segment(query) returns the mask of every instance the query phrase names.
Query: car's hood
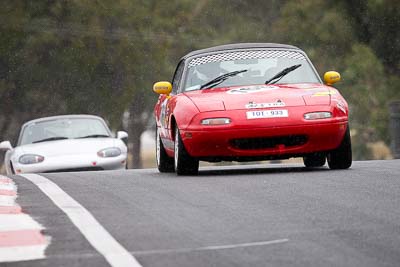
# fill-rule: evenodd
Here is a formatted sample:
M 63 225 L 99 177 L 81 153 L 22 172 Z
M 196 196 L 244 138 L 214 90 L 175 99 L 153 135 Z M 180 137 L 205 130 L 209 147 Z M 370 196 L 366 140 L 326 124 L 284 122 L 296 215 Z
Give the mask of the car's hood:
M 217 110 L 227 110 L 244 109 L 257 106 L 258 107 L 280 107 L 284 106 L 288 107 L 310 105 L 330 105 L 330 87 L 319 84 L 283 84 L 281 85 L 257 85 L 222 88 L 216 88 L 187 92 L 186 94 L 198 108 L 201 112 Z
M 15 148 L 15 153 L 20 154 L 36 154 L 47 157 L 52 156 L 64 155 L 89 154 L 96 154 L 99 150 L 110 147 L 114 147 L 116 139 L 112 138 L 86 138 L 82 139 L 72 139 L 52 141 L 38 143 L 25 145 L 20 146 Z

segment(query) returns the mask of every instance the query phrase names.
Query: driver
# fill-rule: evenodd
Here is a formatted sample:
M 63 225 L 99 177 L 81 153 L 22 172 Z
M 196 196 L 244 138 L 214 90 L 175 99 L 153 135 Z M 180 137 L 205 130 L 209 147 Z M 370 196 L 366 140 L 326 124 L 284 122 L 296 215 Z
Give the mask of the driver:
M 198 65 L 194 67 L 193 68 L 193 73 L 192 73 L 190 81 L 191 85 L 201 85 L 221 75 L 222 74 L 227 73 L 220 66 L 220 62 L 213 62 L 211 63 L 207 63 Z

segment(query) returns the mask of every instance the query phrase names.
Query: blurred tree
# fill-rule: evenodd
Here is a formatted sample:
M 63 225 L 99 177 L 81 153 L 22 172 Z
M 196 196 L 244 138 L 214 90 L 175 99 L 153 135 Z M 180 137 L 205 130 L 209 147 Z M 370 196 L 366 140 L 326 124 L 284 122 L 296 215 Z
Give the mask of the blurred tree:
M 273 26 L 273 37 L 279 41 L 291 43 L 303 48 L 307 52 L 319 71 L 334 69 L 342 73 L 343 82 L 337 85 L 350 104 L 350 118 L 354 136 L 355 159 L 367 159 L 372 157 L 366 143 L 382 140 L 388 144 L 388 122 L 387 105 L 390 100 L 398 91 L 398 79 L 388 74 L 398 72 L 398 59 L 400 44 L 398 31 L 392 29 L 400 27 L 399 12 L 392 12 L 400 7 L 393 1 L 332 1 L 310 0 L 308 1 L 289 1 L 282 9 L 281 16 Z M 389 8 L 382 8 L 386 4 Z M 382 33 L 387 34 L 385 39 Z
M 388 71 L 392 74 L 399 76 L 400 74 L 400 34 L 399 30 L 400 22 L 400 5 L 398 0 L 342 0 L 341 2 L 344 7 L 346 17 L 350 18 L 351 24 L 355 31 L 358 41 L 371 47 L 371 48 L 378 57 Z
M 354 44 L 350 52 L 344 61 L 345 68 L 343 72 L 344 81 L 341 87 L 345 88 L 342 93 L 350 102 L 351 126 L 355 129 L 353 138 L 355 157 L 359 159 L 372 158 L 365 145 L 369 142 L 375 142 L 381 139 L 387 143 L 391 142 L 387 133 L 389 117 L 387 109 L 381 107 L 385 107 L 387 103 L 388 84 L 383 65 L 376 56 L 371 48 L 365 45 L 359 44 Z

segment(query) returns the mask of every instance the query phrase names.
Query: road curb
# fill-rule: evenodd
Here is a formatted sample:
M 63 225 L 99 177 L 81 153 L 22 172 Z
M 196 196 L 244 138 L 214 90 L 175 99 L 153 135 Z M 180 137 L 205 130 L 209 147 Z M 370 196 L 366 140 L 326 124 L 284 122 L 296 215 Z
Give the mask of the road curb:
M 30 216 L 22 211 L 22 208 L 15 202 L 18 196 L 17 191 L 17 187 L 12 179 L 0 175 L 0 249 L 0 262 L 8 262 L 32 260 L 42 259 L 45 258 L 45 250 L 49 244 L 48 238 L 45 237 L 42 233 L 43 227 Z

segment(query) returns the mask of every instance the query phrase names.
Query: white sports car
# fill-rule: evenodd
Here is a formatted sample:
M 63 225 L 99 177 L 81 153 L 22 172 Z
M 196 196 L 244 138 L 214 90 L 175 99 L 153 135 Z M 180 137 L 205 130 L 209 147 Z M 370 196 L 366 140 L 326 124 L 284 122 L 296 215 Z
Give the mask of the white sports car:
M 22 126 L 17 145 L 14 149 L 9 141 L 4 141 L 0 143 L 0 150 L 5 150 L 5 166 L 8 175 L 23 173 L 55 172 L 72 171 L 126 169 L 127 149 L 125 144 L 121 139 L 129 137 L 126 132 L 120 131 L 117 134 L 117 139 L 113 137 L 111 132 L 104 120 L 100 117 L 89 115 L 64 115 L 38 119 L 27 122 Z

